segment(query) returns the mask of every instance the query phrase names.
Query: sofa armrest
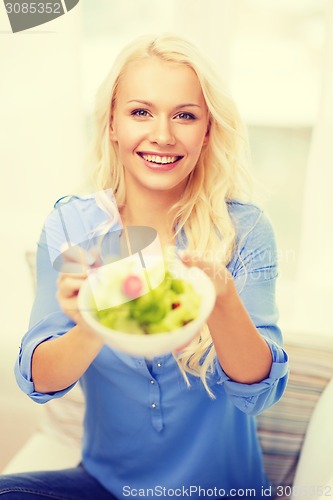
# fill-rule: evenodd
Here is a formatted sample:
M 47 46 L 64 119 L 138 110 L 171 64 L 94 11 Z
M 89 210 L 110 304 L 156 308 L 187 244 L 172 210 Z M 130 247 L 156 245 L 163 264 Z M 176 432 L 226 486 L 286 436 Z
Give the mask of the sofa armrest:
M 285 348 L 288 353 L 290 361 L 290 375 L 286 390 L 281 400 L 258 417 L 258 435 L 263 449 L 265 469 L 273 485 L 283 487 L 279 490 L 288 493 L 283 496 L 279 499 L 287 498 L 292 490 L 299 465 L 299 461 L 305 437 L 308 431 L 308 427 L 316 408 L 325 390 L 333 376 L 333 338 L 319 335 L 285 335 Z M 317 478 L 314 467 L 307 467 L 308 481 L 313 482 Z M 305 477 L 302 473 L 297 484 L 302 485 Z M 309 450 L 314 445 L 310 443 Z
M 308 427 L 301 454 L 294 482 L 295 494 L 297 490 L 307 492 L 306 500 L 316 500 L 322 491 L 327 496 L 333 496 L 332 480 L 329 486 L 330 479 L 333 479 L 333 427 L 332 423 L 333 407 L 333 378 L 325 389 L 317 404 Z
M 80 448 L 75 446 L 70 445 L 58 440 L 56 437 L 41 431 L 38 431 L 30 438 L 15 456 L 7 465 L 0 474 L 7 474 L 43 470 L 55 470 L 74 467 L 80 462 L 81 452 Z

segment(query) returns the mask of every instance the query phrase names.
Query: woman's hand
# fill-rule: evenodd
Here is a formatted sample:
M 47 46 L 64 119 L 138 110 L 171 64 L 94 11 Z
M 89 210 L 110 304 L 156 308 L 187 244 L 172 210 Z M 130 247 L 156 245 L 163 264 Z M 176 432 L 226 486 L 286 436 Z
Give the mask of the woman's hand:
M 237 292 L 234 280 L 232 276 L 225 266 L 198 260 L 184 252 L 179 256 L 186 266 L 196 266 L 203 270 L 212 280 L 216 289 L 217 299 L 213 310 L 207 322 L 214 344 L 218 358 L 223 369 L 230 378 L 237 382 L 248 384 L 259 382 L 267 377 L 271 369 L 272 359 L 271 353 L 267 343 L 259 333 L 243 304 Z
M 82 317 L 78 308 L 78 299 L 77 301 L 78 294 L 83 283 L 87 277 L 87 273 L 74 274 L 72 273 L 60 273 L 59 277 L 57 281 L 58 290 L 56 296 L 58 300 L 60 306 L 63 311 L 77 324 L 82 323 Z
M 216 290 L 216 294 L 218 298 L 222 298 L 228 294 L 230 290 L 234 289 L 234 282 L 233 278 L 231 274 L 228 270 L 223 264 L 219 264 L 212 262 L 207 261 L 203 261 L 195 257 L 193 257 L 188 253 L 184 252 L 180 252 L 179 255 L 182 261 L 186 266 L 191 267 L 195 266 L 199 268 L 205 272 L 209 276 L 212 281 L 214 285 Z
M 92 248 L 89 252 L 78 246 L 63 248 L 63 261 L 62 270 L 57 281 L 58 290 L 56 295 L 61 308 L 75 323 L 79 325 L 83 322 L 82 317 L 78 308 L 78 302 L 77 298 L 81 287 L 88 275 L 89 270 L 98 266 L 100 263 L 99 253 L 97 248 Z

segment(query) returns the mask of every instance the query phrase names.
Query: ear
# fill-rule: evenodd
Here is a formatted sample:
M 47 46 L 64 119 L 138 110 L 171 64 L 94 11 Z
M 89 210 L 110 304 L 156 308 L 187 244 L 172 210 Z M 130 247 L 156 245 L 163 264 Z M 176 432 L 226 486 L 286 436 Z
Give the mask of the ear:
M 204 146 L 206 146 L 207 145 L 209 141 L 210 131 L 210 123 L 209 121 L 207 128 L 206 134 L 204 138 L 203 145 Z
M 210 130 L 208 129 L 210 129 L 209 124 L 207 130 L 203 143 L 202 144 L 203 146 L 207 146 L 207 145 L 209 141 L 209 134 Z
M 117 142 L 117 136 L 113 123 L 112 116 L 110 119 L 109 130 L 110 140 L 114 142 Z

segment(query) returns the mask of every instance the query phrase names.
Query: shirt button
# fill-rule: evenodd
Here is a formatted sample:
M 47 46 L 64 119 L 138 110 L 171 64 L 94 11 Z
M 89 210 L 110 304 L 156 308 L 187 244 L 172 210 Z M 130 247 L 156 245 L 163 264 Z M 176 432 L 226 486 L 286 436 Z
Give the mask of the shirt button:
M 157 368 L 158 366 L 160 368 L 162 365 L 161 361 L 160 363 L 159 361 L 157 364 Z
M 155 409 L 157 405 L 155 404 L 157 403 L 152 403 L 151 406 L 154 410 Z
M 153 384 L 151 385 L 155 384 L 155 381 L 151 379 L 150 382 L 150 384 Z

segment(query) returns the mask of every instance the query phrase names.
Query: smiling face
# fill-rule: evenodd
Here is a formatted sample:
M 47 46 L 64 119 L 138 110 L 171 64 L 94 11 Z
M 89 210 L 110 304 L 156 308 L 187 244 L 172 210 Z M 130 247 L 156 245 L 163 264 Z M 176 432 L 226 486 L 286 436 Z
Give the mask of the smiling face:
M 124 167 L 126 188 L 132 187 L 156 191 L 170 191 L 181 194 L 186 184 L 187 178 L 196 165 L 203 145 L 208 141 L 208 111 L 199 81 L 194 71 L 189 66 L 162 61 L 157 56 L 128 64 L 119 84 L 110 129 L 110 137 L 118 149 L 120 159 Z

